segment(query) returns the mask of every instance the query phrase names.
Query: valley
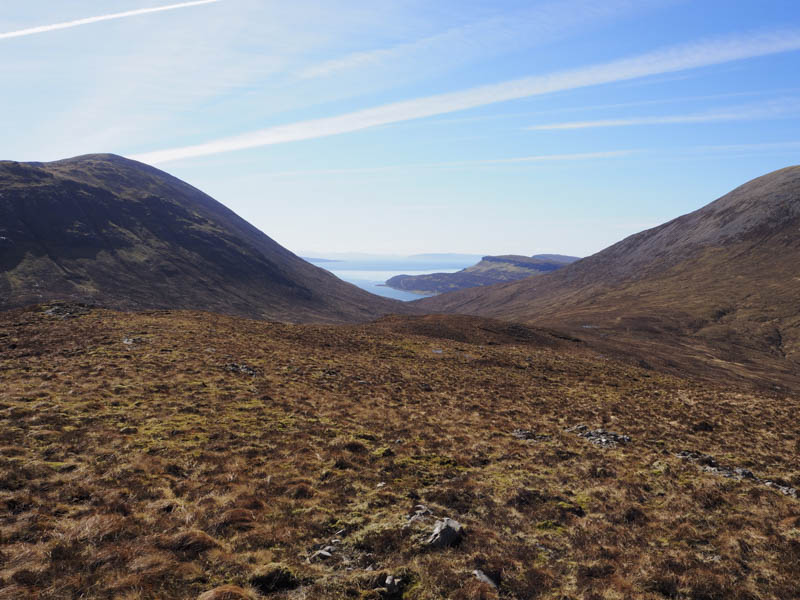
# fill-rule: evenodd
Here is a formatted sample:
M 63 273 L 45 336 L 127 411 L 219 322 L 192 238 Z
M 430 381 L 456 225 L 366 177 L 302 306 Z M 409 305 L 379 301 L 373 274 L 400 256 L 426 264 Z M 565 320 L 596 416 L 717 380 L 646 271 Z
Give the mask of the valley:
M 800 600 L 800 86 L 800 14 L 796 0 L 344 1 L 125 0 L 56 2 L 6 2 L 0 12 L 2 135 L 0 139 L 0 600 Z
M 300 259 L 205 195 L 161 172 L 118 157 L 90 156 L 46 165 L 3 163 L 3 308 L 0 317 L 0 502 L 0 597 L 243 600 L 263 598 L 459 599 L 714 598 L 789 598 L 800 594 L 796 574 L 800 568 L 800 444 L 794 418 L 798 405 L 796 258 L 800 170 L 795 167 L 754 180 L 697 212 L 627 239 L 587 259 L 493 257 L 447 278 L 516 276 L 529 267 L 551 271 L 516 281 L 462 289 L 407 304 L 373 296 Z

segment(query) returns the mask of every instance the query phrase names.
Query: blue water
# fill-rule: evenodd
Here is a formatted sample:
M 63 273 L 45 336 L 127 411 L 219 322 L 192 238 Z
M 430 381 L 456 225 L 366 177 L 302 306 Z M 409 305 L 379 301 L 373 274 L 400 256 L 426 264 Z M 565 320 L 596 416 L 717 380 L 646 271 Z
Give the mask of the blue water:
M 344 260 L 333 262 L 321 262 L 310 260 L 312 264 L 327 270 L 341 279 L 374 294 L 403 301 L 417 300 L 423 296 L 385 286 L 385 282 L 392 277 L 401 274 L 414 275 L 438 272 L 455 272 L 478 262 L 472 258 L 460 259 L 448 259 L 439 261 L 427 260 Z

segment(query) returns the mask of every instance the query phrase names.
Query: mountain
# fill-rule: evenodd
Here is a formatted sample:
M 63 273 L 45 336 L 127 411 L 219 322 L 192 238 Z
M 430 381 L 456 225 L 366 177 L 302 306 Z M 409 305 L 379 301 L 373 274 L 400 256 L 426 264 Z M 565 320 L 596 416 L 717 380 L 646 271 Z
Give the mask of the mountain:
M 485 256 L 476 264 L 454 273 L 436 273 L 421 275 L 398 275 L 387 280 L 386 285 L 393 288 L 423 294 L 438 294 L 472 287 L 483 286 L 501 282 L 513 281 L 556 270 L 578 258 L 558 255 L 541 255 L 530 257 L 515 255 L 504 255 L 500 256 Z
M 89 155 L 50 163 L 0 162 L 0 310 L 55 299 L 99 304 L 120 309 L 198 309 L 249 317 L 287 321 L 351 322 L 374 319 L 386 313 L 408 311 L 404 304 L 369 294 L 294 255 L 208 195 L 155 168 L 114 155 Z
M 764 382 L 795 380 L 800 360 L 800 191 L 800 167 L 793 166 L 754 179 L 699 210 L 629 237 L 603 251 L 550 274 L 507 284 L 464 290 L 415 302 L 427 311 L 457 312 L 560 327 L 582 337 L 594 339 L 615 349 L 679 370 L 689 370 L 697 374 L 715 372 L 732 377 L 758 377 Z

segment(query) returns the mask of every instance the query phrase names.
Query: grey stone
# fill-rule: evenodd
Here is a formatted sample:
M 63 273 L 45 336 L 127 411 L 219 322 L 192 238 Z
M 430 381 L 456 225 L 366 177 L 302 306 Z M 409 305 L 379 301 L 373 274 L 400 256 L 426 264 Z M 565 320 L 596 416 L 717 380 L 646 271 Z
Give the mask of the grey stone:
M 629 436 L 609 431 L 603 429 L 589 430 L 588 426 L 584 425 L 579 425 L 572 428 L 568 428 L 567 431 L 574 433 L 596 445 L 603 447 L 610 448 L 630 443 L 631 439 Z
M 224 367 L 228 372 L 242 374 L 252 376 L 258 375 L 257 370 L 244 363 L 229 363 Z
M 332 554 L 325 550 L 318 550 L 309 557 L 308 562 L 315 562 L 324 561 L 331 558 Z
M 512 436 L 518 439 L 523 440 L 529 440 L 540 441 L 545 440 L 550 438 L 551 436 L 544 434 L 537 434 L 530 430 L 520 429 L 516 429 L 512 432 Z
M 498 585 L 494 581 L 481 570 L 477 569 L 471 573 L 481 582 L 487 584 L 496 589 Z
M 434 548 L 441 548 L 453 546 L 460 542 L 463 535 L 463 526 L 458 522 L 449 518 L 445 518 L 436 522 L 433 532 L 426 542 L 427 545 Z
M 417 522 L 424 521 L 430 516 L 432 516 L 432 514 L 428 507 L 420 504 L 415 506 L 411 513 L 407 516 L 407 522 L 406 526 L 409 526 Z
M 731 479 L 741 480 L 745 479 L 771 488 L 785 495 L 797 498 L 800 497 L 800 492 L 796 489 L 790 486 L 771 480 L 759 478 L 750 470 L 740 467 L 732 467 L 720 464 L 711 456 L 699 452 L 683 450 L 677 454 L 679 458 L 693 462 L 699 465 L 702 470 Z
M 396 594 L 400 591 L 400 587 L 402 583 L 402 578 L 396 578 L 392 575 L 388 575 L 384 583 L 384 586 L 389 594 Z

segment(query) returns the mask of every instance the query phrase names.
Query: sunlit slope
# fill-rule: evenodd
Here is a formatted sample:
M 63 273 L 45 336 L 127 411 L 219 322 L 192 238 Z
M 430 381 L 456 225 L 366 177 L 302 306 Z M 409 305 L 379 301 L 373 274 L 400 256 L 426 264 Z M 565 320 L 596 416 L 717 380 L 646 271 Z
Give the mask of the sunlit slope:
M 729 362 L 735 371 L 736 364 L 775 362 L 776 368 L 796 369 L 800 356 L 800 166 L 779 170 L 751 181 L 705 207 L 660 226 L 632 236 L 600 252 L 553 273 L 509 284 L 460 291 L 417 302 L 427 311 L 462 312 L 519 321 L 555 324 L 578 331 L 585 336 L 602 336 L 610 341 L 646 341 L 651 352 L 669 354 L 654 347 L 668 344 L 677 362 L 684 353 Z

